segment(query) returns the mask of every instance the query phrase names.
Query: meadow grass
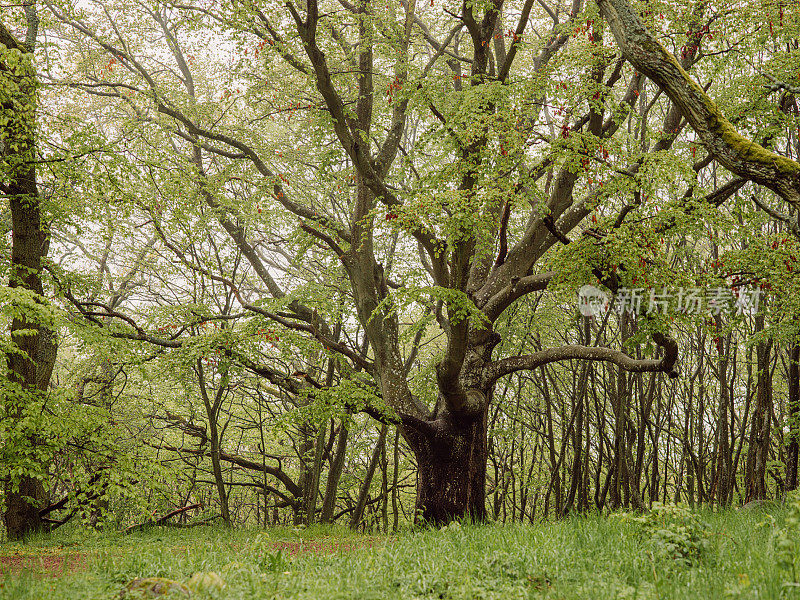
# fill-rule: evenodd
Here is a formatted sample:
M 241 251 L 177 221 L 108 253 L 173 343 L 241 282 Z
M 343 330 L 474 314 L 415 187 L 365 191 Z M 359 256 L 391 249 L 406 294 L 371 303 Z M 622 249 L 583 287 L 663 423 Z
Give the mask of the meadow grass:
M 54 578 L 33 567 L 22 572 L 6 568 L 0 579 L 0 599 L 38 600 L 113 599 L 133 578 L 160 577 L 186 582 L 195 572 L 215 572 L 225 584 L 196 588 L 190 597 L 200 599 L 470 599 L 561 598 L 565 599 L 704 598 L 800 598 L 800 588 L 793 585 L 795 575 L 776 559 L 774 539 L 786 516 L 781 509 L 745 511 L 702 512 L 699 517 L 707 523 L 702 550 L 690 560 L 675 560 L 656 540 L 665 536 L 626 516 L 578 516 L 555 522 L 533 525 L 512 524 L 452 525 L 442 530 L 410 529 L 388 536 L 363 536 L 339 527 L 313 527 L 308 529 L 228 530 L 218 527 L 182 529 L 157 528 L 129 535 L 115 532 L 94 533 L 78 527 L 20 544 L 0 544 L 0 556 L 44 557 L 78 553 L 84 558 L 78 568 Z M 665 539 L 683 535 L 681 524 L 673 525 Z

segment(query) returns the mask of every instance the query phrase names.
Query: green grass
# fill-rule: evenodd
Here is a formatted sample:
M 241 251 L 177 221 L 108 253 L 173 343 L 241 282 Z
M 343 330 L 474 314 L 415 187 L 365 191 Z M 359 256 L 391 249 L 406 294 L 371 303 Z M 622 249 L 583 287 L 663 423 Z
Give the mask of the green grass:
M 34 572 L 6 573 L 0 578 L 0 599 L 112 599 L 131 580 L 138 577 L 163 577 L 184 582 L 195 572 L 217 572 L 226 584 L 221 591 L 212 587 L 194 592 L 191 598 L 248 599 L 313 599 L 332 598 L 365 599 L 404 598 L 438 599 L 527 598 L 603 599 L 608 598 L 800 598 L 800 588 L 785 585 L 793 577 L 775 561 L 772 525 L 761 525 L 774 517 L 779 527 L 785 515 L 781 510 L 758 511 L 705 513 L 700 516 L 709 523 L 708 545 L 690 566 L 663 556 L 639 524 L 623 517 L 576 517 L 560 522 L 538 525 L 451 526 L 444 530 L 408 530 L 389 537 L 370 537 L 372 546 L 330 553 L 304 552 L 294 557 L 272 547 L 278 541 L 314 547 L 315 542 L 357 545 L 362 537 L 340 528 L 252 530 L 227 531 L 220 528 L 197 528 L 189 530 L 155 529 L 127 536 L 117 533 L 96 534 L 77 529 L 33 540 L 28 545 L 0 544 L 0 556 L 22 553 L 47 556 L 78 552 L 87 556 L 81 570 L 55 578 Z

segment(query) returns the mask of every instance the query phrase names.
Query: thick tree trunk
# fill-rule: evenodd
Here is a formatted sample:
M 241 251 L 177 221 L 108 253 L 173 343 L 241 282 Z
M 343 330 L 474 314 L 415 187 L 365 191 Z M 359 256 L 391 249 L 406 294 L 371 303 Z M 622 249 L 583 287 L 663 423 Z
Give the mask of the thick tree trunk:
M 7 62 L 4 56 L 0 56 L 0 83 L 6 90 L 2 111 L 7 120 L 0 130 L 3 159 L 8 165 L 7 178 L 1 190 L 9 199 L 12 224 L 12 251 L 9 287 L 28 290 L 42 297 L 41 260 L 47 254 L 48 238 L 42 220 L 35 165 L 36 78 L 32 54 L 38 23 L 34 5 L 25 6 L 29 32 L 25 44 L 20 42 L 0 23 L 0 42 L 8 49 L 20 50 L 22 58 Z M 13 318 L 10 338 L 21 352 L 7 357 L 11 383 L 20 387 L 7 399 L 7 414 L 13 419 L 23 418 L 26 404 L 48 388 L 56 354 L 55 333 L 41 323 L 24 317 Z M 6 504 L 3 518 L 9 539 L 23 539 L 44 525 L 38 512 L 45 497 L 44 487 L 40 480 L 27 474 L 7 480 L 4 488 Z M 32 449 L 38 442 L 31 431 L 27 443 Z
M 485 497 L 486 466 L 488 457 L 486 434 L 487 410 L 469 422 L 457 422 L 448 414 L 444 414 L 429 424 L 428 428 L 415 430 L 408 438 L 418 463 L 418 481 L 415 514 L 416 521 L 438 525 L 457 519 L 466 518 L 478 522 L 486 520 Z
M 22 477 L 17 488 L 11 490 L 10 486 L 6 486 L 6 504 L 5 511 L 3 516 L 8 538 L 11 540 L 22 539 L 43 528 L 43 522 L 39 514 L 42 502 L 45 497 L 45 491 L 41 482 L 37 479 L 30 477 Z

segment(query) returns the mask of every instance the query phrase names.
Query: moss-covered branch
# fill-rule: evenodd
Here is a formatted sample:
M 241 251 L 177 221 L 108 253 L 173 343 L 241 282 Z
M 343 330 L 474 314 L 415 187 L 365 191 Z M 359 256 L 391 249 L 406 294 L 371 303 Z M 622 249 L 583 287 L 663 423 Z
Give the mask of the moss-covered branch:
M 720 111 L 716 104 L 686 72 L 673 55 L 664 48 L 646 27 L 637 13 L 626 0 L 596 0 L 601 12 L 607 21 L 624 56 L 633 66 L 652 80 L 673 100 L 714 158 L 735 174 L 765 186 L 796 206 L 800 206 L 800 163 L 770 151 L 753 141 L 739 134 L 730 122 Z

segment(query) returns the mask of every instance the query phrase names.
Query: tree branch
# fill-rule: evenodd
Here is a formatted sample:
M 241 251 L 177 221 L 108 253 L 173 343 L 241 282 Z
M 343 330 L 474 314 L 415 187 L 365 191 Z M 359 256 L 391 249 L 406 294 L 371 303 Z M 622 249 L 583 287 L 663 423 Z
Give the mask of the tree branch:
M 716 104 L 688 74 L 674 56 L 665 49 L 647 28 L 627 0 L 596 0 L 601 12 L 609 24 L 613 34 L 623 54 L 631 64 L 657 84 L 681 110 L 684 116 L 710 152 L 721 164 L 734 173 L 769 188 L 795 206 L 800 208 L 800 163 L 766 149 L 757 143 L 742 136 L 720 111 Z
M 675 378 L 680 374 L 675 365 L 677 360 L 678 350 L 677 341 L 661 333 L 653 333 L 653 339 L 658 346 L 664 348 L 664 356 L 659 359 L 635 359 L 621 351 L 603 347 L 593 347 L 578 345 L 568 345 L 556 348 L 542 350 L 531 354 L 503 359 L 493 362 L 487 367 L 483 381 L 488 385 L 492 384 L 502 377 L 511 373 L 523 370 L 531 370 L 553 362 L 576 359 L 591 360 L 613 363 L 625 370 L 631 372 L 666 372 L 670 378 Z

